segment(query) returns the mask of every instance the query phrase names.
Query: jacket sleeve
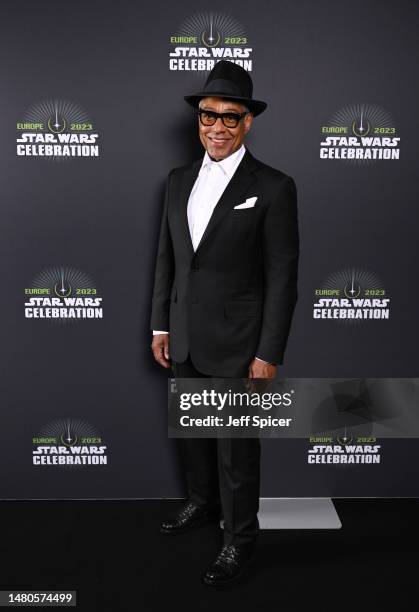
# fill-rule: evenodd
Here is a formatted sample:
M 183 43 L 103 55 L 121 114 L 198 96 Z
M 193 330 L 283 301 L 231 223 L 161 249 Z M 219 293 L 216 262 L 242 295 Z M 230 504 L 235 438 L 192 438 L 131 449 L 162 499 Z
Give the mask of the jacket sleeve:
M 264 298 L 263 315 L 259 343 L 255 354 L 262 359 L 272 363 L 282 364 L 292 318 L 297 298 L 297 286 L 299 247 L 299 239 L 296 184 L 293 179 L 287 175 L 279 184 L 277 196 L 273 198 L 265 215 L 263 233 L 264 279 Z
M 170 188 L 170 183 L 173 171 L 167 176 L 164 201 L 156 259 L 152 300 L 150 327 L 151 330 L 169 330 L 169 318 L 170 296 L 173 283 L 174 273 L 174 255 L 172 242 L 168 222 L 168 212 Z

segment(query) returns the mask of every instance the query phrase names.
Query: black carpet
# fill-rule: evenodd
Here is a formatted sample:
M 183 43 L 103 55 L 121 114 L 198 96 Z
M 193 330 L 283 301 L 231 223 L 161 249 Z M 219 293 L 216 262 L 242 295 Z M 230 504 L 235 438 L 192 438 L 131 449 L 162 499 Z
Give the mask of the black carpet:
M 417 547 L 419 499 L 355 500 L 342 499 L 334 501 L 343 525 L 342 529 L 326 531 L 261 531 L 252 572 L 245 583 L 223 590 L 215 590 L 201 583 L 201 576 L 216 554 L 221 539 L 217 525 L 209 525 L 178 536 L 164 536 L 159 533 L 159 523 L 180 506 L 179 500 L 113 501 L 6 501 L 0 504 L 2 520 L 0 590 L 77 590 L 78 609 L 88 612 L 114 611 L 223 610 L 266 610 L 286 612 L 297 610 L 382 610 L 390 605 L 398 610 L 410 610 L 416 608 L 419 591 L 419 567 Z

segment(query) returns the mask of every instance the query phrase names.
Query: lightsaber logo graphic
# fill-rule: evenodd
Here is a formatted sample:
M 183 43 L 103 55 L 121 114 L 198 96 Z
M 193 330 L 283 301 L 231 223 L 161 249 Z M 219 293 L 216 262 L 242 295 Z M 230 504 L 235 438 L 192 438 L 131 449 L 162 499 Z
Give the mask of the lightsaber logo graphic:
M 88 114 L 77 105 L 71 102 L 60 100 L 47 100 L 33 106 L 25 113 L 23 121 L 17 122 L 17 146 L 16 151 L 18 157 L 40 157 L 56 161 L 78 157 L 99 157 L 98 134 Z
M 103 319 L 102 299 L 95 285 L 88 275 L 74 268 L 61 266 L 48 269 L 37 275 L 32 282 L 30 287 L 25 288 L 25 319 L 48 319 L 63 322 L 67 322 L 82 319 Z
M 92 426 L 81 420 L 67 418 L 58 420 L 48 424 L 32 440 L 33 447 L 32 456 L 33 466 L 75 467 L 86 466 L 98 466 L 107 465 L 108 461 L 107 454 L 107 446 L 103 444 L 103 438 Z
M 325 126 L 321 126 L 320 159 L 337 160 L 353 163 L 370 163 L 377 160 L 385 160 L 392 161 L 400 159 L 400 137 L 393 120 L 387 111 L 376 105 L 366 104 L 359 104 L 345 107 L 334 114 Z
M 249 45 L 248 38 L 243 27 L 236 19 L 221 13 L 198 13 L 185 20 L 174 35 L 170 35 L 169 70 L 174 71 L 188 71 L 197 72 L 210 71 L 219 60 L 224 59 L 238 64 L 248 71 L 252 70 L 252 49 Z
M 368 320 L 388 320 L 390 316 L 390 299 L 387 292 L 382 283 L 374 273 L 362 270 L 357 270 L 352 268 L 334 273 L 320 287 L 314 290 L 315 300 L 313 308 L 313 318 L 317 320 L 328 319 L 352 323 Z

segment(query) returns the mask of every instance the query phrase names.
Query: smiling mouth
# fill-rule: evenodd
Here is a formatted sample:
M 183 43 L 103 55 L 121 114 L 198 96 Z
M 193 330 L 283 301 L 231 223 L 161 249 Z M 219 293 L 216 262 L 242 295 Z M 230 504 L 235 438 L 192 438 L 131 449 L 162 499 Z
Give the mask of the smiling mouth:
M 220 143 L 225 142 L 230 139 L 222 138 L 224 139 L 220 139 L 213 137 L 207 137 L 213 142 Z

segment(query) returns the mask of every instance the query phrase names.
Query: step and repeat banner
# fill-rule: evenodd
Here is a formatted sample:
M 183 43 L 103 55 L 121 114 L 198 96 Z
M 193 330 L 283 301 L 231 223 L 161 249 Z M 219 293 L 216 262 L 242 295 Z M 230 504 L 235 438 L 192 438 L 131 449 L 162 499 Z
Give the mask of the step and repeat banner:
M 303 428 L 298 436 L 263 436 L 261 496 L 419 496 L 419 443 L 416 429 L 373 427 L 364 407 L 375 380 L 404 380 L 403 386 L 383 385 L 388 423 L 406 407 L 402 397 L 416 398 L 418 369 L 417 198 L 418 83 L 414 77 L 418 63 L 417 22 L 419 8 L 414 2 L 309 0 L 213 3 L 155 1 L 151 3 L 94 1 L 64 3 L 41 0 L 8 0 L 0 6 L 0 92 L 1 270 L 3 285 L 1 316 L 1 395 L 0 498 L 6 499 L 183 497 L 185 491 L 175 441 L 168 430 L 168 372 L 153 361 L 149 324 L 155 259 L 166 177 L 171 169 L 203 157 L 195 111 L 182 98 L 200 89 L 219 58 L 237 62 L 252 74 L 255 98 L 268 101 L 268 109 L 254 121 L 245 143 L 256 158 L 292 176 L 297 184 L 300 234 L 299 296 L 280 379 L 322 379 L 322 399 L 344 413 L 330 432 L 317 410 L 313 432 Z M 354 421 L 345 417 L 348 401 L 359 428 L 354 436 L 347 429 Z M 307 411 L 314 409 L 305 395 Z

